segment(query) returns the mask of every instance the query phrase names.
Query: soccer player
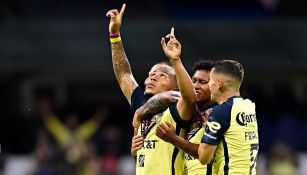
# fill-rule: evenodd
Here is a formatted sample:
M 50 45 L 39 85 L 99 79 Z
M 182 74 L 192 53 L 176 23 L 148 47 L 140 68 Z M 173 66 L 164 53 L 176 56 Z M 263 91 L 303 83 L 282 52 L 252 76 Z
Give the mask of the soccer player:
M 182 154 L 172 145 L 161 140 L 155 135 L 155 131 L 158 124 L 162 122 L 170 122 L 176 129 L 178 135 L 184 135 L 184 128 L 196 110 L 196 100 L 195 93 L 192 82 L 182 63 L 180 58 L 181 52 L 181 45 L 174 35 L 174 29 L 172 29 L 170 34 L 165 37 L 169 39 L 169 41 L 166 45 L 165 38 L 162 38 L 161 43 L 164 53 L 169 59 L 173 67 L 166 65 L 155 65 L 145 82 L 145 92 L 142 91 L 133 77 L 129 63 L 124 51 L 119 32 L 125 7 L 125 3 L 119 13 L 116 9 L 114 9 L 107 12 L 107 16 L 111 18 L 109 27 L 112 55 L 113 68 L 118 82 L 125 96 L 130 104 L 132 109 L 135 110 L 144 104 L 149 97 L 160 92 L 179 89 L 181 96 L 176 104 L 172 105 L 165 111 L 161 115 L 149 116 L 145 119 L 143 119 L 141 125 L 138 129 L 138 134 L 144 136 L 144 144 L 140 150 L 137 153 L 136 174 L 139 175 L 172 174 L 176 175 L 182 174 L 183 169 L 181 164 Z M 178 88 L 176 82 L 178 82 Z
M 241 64 L 232 60 L 222 60 L 215 63 L 210 74 L 209 88 L 211 92 L 211 100 L 218 103 L 209 116 L 204 136 L 199 147 L 199 159 L 202 164 L 207 164 L 213 161 L 214 172 L 215 172 L 219 175 L 225 174 L 230 175 L 252 175 L 256 174 L 256 161 L 258 150 L 258 133 L 255 109 L 255 104 L 248 99 L 245 99 L 240 96 L 240 88 L 244 75 L 244 71 Z
M 192 118 L 192 123 L 188 131 L 186 138 L 184 139 L 176 135 L 174 127 L 167 123 L 162 123 L 158 126 L 156 131 L 156 135 L 163 140 L 172 144 L 185 152 L 184 159 L 185 157 L 185 170 L 187 175 L 211 175 L 212 171 L 211 165 L 203 165 L 199 162 L 198 157 L 198 148 L 205 129 L 204 124 L 207 119 L 209 111 L 211 111 L 211 107 L 214 105 L 211 101 L 208 85 L 210 73 L 212 66 L 212 61 L 201 60 L 197 62 L 193 65 L 194 74 L 192 77 L 192 81 L 196 92 L 197 106 L 197 112 Z M 167 108 L 168 103 L 172 102 L 170 99 L 176 100 L 176 96 L 158 94 L 139 109 L 136 115 L 145 115 L 149 113 L 157 113 L 159 109 Z M 139 149 L 140 149 L 143 141 L 142 137 L 136 135 L 132 141 L 131 153 L 134 154 Z

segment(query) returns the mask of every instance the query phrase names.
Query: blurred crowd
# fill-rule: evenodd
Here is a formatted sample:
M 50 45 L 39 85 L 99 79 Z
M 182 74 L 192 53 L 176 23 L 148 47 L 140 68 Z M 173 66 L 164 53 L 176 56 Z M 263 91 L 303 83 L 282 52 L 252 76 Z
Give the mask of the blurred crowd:
M 64 116 L 57 115 L 53 108 L 49 99 L 45 98 L 37 98 L 35 105 L 35 110 L 26 123 L 22 122 L 20 124 L 25 126 L 20 128 L 26 130 L 20 130 L 18 137 L 28 137 L 26 138 L 13 138 L 17 140 L 26 140 L 31 146 L 26 151 L 21 148 L 14 150 L 10 148 L 6 149 L 2 157 L 2 172 L 6 175 L 90 175 L 130 175 L 134 174 L 134 159 L 128 153 L 130 143 L 127 144 L 126 137 L 130 138 L 129 134 L 117 126 L 106 125 L 104 124 L 108 117 L 110 117 L 110 112 L 108 106 L 102 106 L 96 109 L 91 117 L 83 118 L 73 111 L 67 110 Z M 15 145 L 21 147 L 28 144 L 21 143 L 20 145 Z M 25 128 L 28 122 L 29 127 Z

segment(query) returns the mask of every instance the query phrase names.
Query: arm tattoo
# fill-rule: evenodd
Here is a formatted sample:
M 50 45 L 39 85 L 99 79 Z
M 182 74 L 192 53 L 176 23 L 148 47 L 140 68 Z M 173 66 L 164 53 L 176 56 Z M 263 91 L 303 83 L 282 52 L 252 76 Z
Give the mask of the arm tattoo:
M 121 81 L 121 77 L 122 79 L 124 75 L 128 74 L 132 74 L 131 68 L 128 60 L 125 53 L 124 48 L 121 42 L 117 43 L 115 43 L 111 44 L 112 52 L 112 60 L 114 72 L 116 77 L 118 81 Z
M 157 94 L 148 100 L 143 106 L 143 107 L 145 110 L 144 116 L 150 115 L 154 115 L 164 111 L 165 110 L 173 103 L 171 101 L 165 98 L 160 94 Z

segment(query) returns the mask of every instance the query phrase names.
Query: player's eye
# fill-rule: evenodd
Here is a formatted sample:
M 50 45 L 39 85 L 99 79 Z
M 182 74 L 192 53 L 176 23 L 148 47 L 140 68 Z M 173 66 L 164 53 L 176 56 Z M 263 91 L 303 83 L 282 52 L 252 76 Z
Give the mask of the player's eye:
M 198 81 L 196 79 L 192 79 L 192 82 L 195 83 Z
M 164 74 L 160 74 L 160 77 L 166 78 L 166 75 Z

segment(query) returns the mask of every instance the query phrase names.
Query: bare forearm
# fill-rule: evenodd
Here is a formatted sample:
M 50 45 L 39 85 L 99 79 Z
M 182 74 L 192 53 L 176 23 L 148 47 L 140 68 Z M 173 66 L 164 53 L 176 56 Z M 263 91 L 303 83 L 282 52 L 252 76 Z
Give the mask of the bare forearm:
M 212 160 L 214 156 L 214 154 L 217 148 L 217 145 L 210 145 L 205 143 L 201 143 L 199 146 L 198 152 L 199 156 L 198 159 L 200 160 L 201 164 L 209 164 Z
M 128 60 L 126 56 L 122 42 L 111 43 L 112 55 L 112 60 L 114 72 L 116 77 L 119 82 L 123 76 L 127 74 L 132 74 L 131 68 Z
M 198 152 L 199 144 L 195 144 L 188 141 L 178 136 L 176 136 L 176 137 L 172 142 L 173 145 L 182 150 L 186 153 L 196 158 L 198 158 Z
M 158 113 L 162 112 L 168 108 L 168 106 L 172 104 L 174 102 L 167 98 L 164 98 L 163 94 L 157 94 L 148 100 L 143 106 L 138 109 L 139 115 L 139 119 L 142 120 L 145 116 L 158 114 Z
M 181 59 L 177 59 L 179 60 L 171 61 L 174 68 L 176 72 L 177 81 L 180 93 L 181 93 L 181 100 L 180 98 L 177 104 L 178 113 L 183 120 L 190 120 L 194 113 L 196 109 L 196 100 L 195 91 L 193 86 L 192 81 L 180 60 Z
M 184 101 L 191 102 L 195 102 L 196 98 L 195 96 L 195 92 L 192 81 L 190 78 L 190 77 L 183 65 L 180 59 L 176 60 L 171 62 L 176 73 L 177 81 L 181 96 Z
M 123 93 L 127 99 L 130 104 L 131 102 L 131 95 L 133 91 L 137 86 L 137 84 L 132 74 L 131 68 L 128 60 L 125 53 L 124 48 L 121 41 L 120 42 L 112 43 L 111 45 L 112 53 L 112 57 L 113 69 L 117 80 L 120 86 Z

